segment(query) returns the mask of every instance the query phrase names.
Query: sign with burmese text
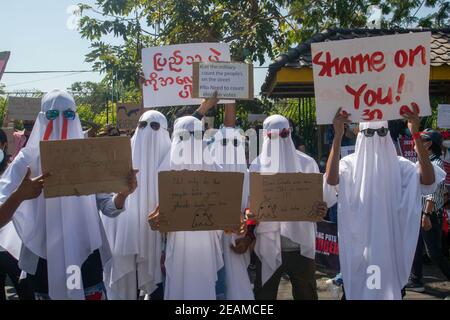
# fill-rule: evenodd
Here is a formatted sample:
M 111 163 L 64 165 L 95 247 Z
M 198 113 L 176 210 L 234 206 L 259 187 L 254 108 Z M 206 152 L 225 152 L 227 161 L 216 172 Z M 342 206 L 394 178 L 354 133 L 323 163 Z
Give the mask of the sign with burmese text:
M 187 44 L 171 45 L 158 47 L 144 48 L 142 51 L 142 61 L 144 76 L 143 90 L 144 108 L 187 105 L 200 105 L 201 99 L 193 98 L 193 64 L 196 62 L 209 62 L 230 61 L 230 49 L 228 44 L 222 43 L 191 43 Z
M 317 43 L 311 44 L 311 48 L 315 91 L 317 124 L 331 124 L 339 106 L 350 115 L 351 122 L 375 121 L 401 119 L 404 114 L 413 111 L 417 112 L 422 116 L 431 115 L 429 99 L 430 47 L 431 32 L 427 32 L 403 34 Z
M 199 63 L 195 62 L 193 66 L 193 96 L 197 98 L 209 98 L 213 96 L 216 90 L 218 99 L 231 99 L 252 100 L 254 97 L 253 90 L 253 67 L 251 64 L 241 63 Z

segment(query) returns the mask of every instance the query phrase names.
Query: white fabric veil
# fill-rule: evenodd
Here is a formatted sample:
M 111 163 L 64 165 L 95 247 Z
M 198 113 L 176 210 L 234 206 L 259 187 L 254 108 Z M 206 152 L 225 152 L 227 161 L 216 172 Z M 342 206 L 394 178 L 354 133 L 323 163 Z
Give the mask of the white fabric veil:
M 315 233 L 316 227 L 314 222 L 262 222 L 255 228 L 256 236 L 256 240 L 255 251 L 262 263 L 262 284 L 264 284 L 280 266 L 282 262 L 281 253 L 281 235 L 300 245 L 301 255 L 311 259 L 315 259 Z M 266 133 L 263 142 L 261 154 L 254 160 L 250 167 L 250 172 L 271 173 L 293 173 L 297 172 L 310 173 L 320 173 L 315 160 L 303 153 L 296 151 L 292 140 L 290 136 L 286 138 L 276 137 L 270 140 Z M 274 115 L 267 118 L 263 124 L 263 129 L 269 131 L 276 131 L 280 132 L 284 129 L 289 129 L 289 123 L 287 119 L 280 115 Z
M 221 247 L 222 231 L 195 231 L 191 232 L 171 232 L 167 234 L 166 257 L 165 261 L 166 277 L 164 296 L 165 300 L 172 299 L 208 299 L 212 300 L 216 299 L 215 285 L 218 278 L 216 273 L 224 266 Z M 176 120 L 172 138 L 171 151 L 161 165 L 160 171 L 179 170 L 195 170 L 218 171 L 211 158 L 205 142 L 198 138 L 194 139 L 188 132 L 194 132 L 201 136 L 202 125 L 200 120 L 191 116 L 186 116 Z M 180 138 L 184 132 L 184 139 Z
M 214 136 L 213 142 L 210 146 L 211 155 L 219 166 L 217 169 L 223 172 L 239 172 L 244 173 L 243 196 L 242 194 L 241 213 L 247 208 L 249 192 L 249 173 L 247 167 L 245 153 L 245 136 L 236 129 L 232 128 L 222 127 Z M 230 245 L 235 245 L 235 240 L 240 237 L 233 233 L 229 234 L 224 233 L 222 240 L 224 258 L 226 281 L 226 296 L 227 300 L 253 300 L 254 296 L 247 270 L 250 260 L 250 251 L 243 254 L 236 254 L 231 250 Z M 226 142 L 223 144 L 224 138 Z
M 94 195 L 75 197 L 62 197 L 47 199 L 42 194 L 37 198 L 23 202 L 14 214 L 13 221 L 15 228 L 23 243 L 19 266 L 27 273 L 34 274 L 37 266 L 38 257 L 46 259 L 48 268 L 49 296 L 53 299 L 84 299 L 84 293 L 83 288 L 68 289 L 66 272 L 69 266 L 77 266 L 81 268 L 82 264 L 93 251 L 102 247 L 106 240 L 100 221 Z M 30 166 L 32 178 L 41 174 L 39 142 L 44 139 L 44 134 L 48 140 L 71 139 L 84 139 L 80 121 L 77 115 L 74 120 L 64 121 L 62 114 L 54 120 L 49 121 L 46 117 L 46 110 L 57 110 L 61 113 L 68 109 L 75 111 L 76 107 L 73 98 L 68 94 L 57 89 L 46 94 L 42 99 L 41 111 L 38 116 L 26 146 L 18 155 L 10 165 L 1 178 L 0 183 L 0 203 L 6 200 L 19 185 Z M 103 262 L 109 258 L 107 244 L 101 253 Z
M 113 255 L 112 263 L 105 271 L 109 298 L 126 299 L 135 299 L 138 288 L 149 294 L 156 289 L 158 283 L 163 281 L 161 272 L 160 261 L 162 249 L 161 234 L 150 229 L 147 222 L 148 214 L 156 208 L 158 200 L 158 168 L 170 149 L 170 137 L 167 128 L 167 120 L 163 114 L 153 109 L 144 113 L 139 120 L 147 122 L 147 126 L 143 128 L 137 127 L 134 135 L 131 140 L 133 167 L 139 170 L 137 177 L 138 187 L 136 191 L 128 197 L 126 204 L 126 211 L 117 217 L 113 218 L 101 216 L 110 242 Z M 155 130 L 149 125 L 153 122 L 159 124 L 159 129 Z
M 355 153 L 341 159 L 339 168 L 338 209 L 339 252 L 341 269 L 347 299 L 401 299 L 401 290 L 408 280 L 417 242 L 420 225 L 421 201 L 421 193 L 432 193 L 436 187 L 436 183 L 442 181 L 445 175 L 440 168 L 434 166 L 436 181 L 432 186 L 421 186 L 418 165 L 398 156 L 390 135 L 381 138 L 376 132 L 373 137 L 366 137 L 360 132 L 357 137 Z M 388 123 L 384 121 L 360 123 L 360 130 L 369 129 L 388 128 Z M 329 196 L 336 202 L 336 189 L 329 186 L 324 195 L 331 205 Z M 367 284 L 370 276 L 374 274 L 373 283 L 377 287 L 375 279 L 379 270 L 379 287 L 369 288 Z

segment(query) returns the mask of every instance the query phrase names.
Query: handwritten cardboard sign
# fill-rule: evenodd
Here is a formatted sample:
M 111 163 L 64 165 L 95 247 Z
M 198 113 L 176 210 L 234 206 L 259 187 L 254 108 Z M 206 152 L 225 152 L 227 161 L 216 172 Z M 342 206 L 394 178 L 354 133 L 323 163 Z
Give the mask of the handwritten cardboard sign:
M 427 32 L 402 34 L 318 43 L 311 44 L 313 70 L 316 105 L 317 124 L 331 124 L 334 116 L 339 107 L 351 115 L 352 122 L 389 120 L 401 119 L 403 114 L 412 111 L 418 111 L 421 116 L 427 116 L 431 114 L 429 99 L 430 47 L 431 32 Z
M 250 210 L 255 216 L 257 221 L 319 221 L 322 219 L 317 216 L 313 207 L 317 201 L 323 201 L 323 175 L 315 173 L 280 173 L 269 175 L 263 175 L 259 173 L 253 172 L 250 175 Z
M 46 181 L 44 188 L 44 197 L 48 198 L 64 196 L 78 196 L 99 193 L 104 193 L 119 192 L 127 189 L 127 175 L 132 167 L 131 154 L 131 146 L 129 137 L 107 137 L 103 138 L 79 139 L 67 140 L 45 141 L 40 141 L 40 151 L 42 172 L 50 172 L 51 176 Z
M 251 100 L 254 98 L 253 79 L 253 65 L 244 63 L 204 63 L 195 62 L 193 66 L 193 97 L 198 98 L 211 98 L 216 90 L 220 99 L 230 99 Z
M 2 78 L 2 76 L 6 68 L 6 65 L 9 59 L 10 53 L 11 52 L 5 51 L 7 52 L 0 52 L 0 81 Z
M 144 108 L 169 106 L 190 105 L 200 104 L 202 99 L 196 99 L 192 97 L 193 83 L 192 79 L 193 71 L 192 67 L 195 62 L 209 62 L 230 61 L 230 49 L 228 44 L 222 43 L 193 43 L 189 44 L 185 44 L 146 48 L 142 49 L 142 61 L 145 80 L 143 86 Z
M 450 104 L 439 104 L 438 107 L 438 119 L 437 117 L 438 123 L 438 127 L 444 129 L 449 129 L 450 127 Z
M 191 171 L 166 171 L 159 173 L 159 187 L 160 227 L 160 232 L 181 231 L 218 230 L 235 229 L 240 223 L 243 182 L 244 177 L 243 173 L 225 172 Z
M 8 118 L 15 120 L 28 120 L 35 121 L 41 109 L 41 98 L 15 97 L 8 97 Z
M 132 103 L 117 103 L 116 115 L 117 123 L 117 128 L 125 130 L 132 130 L 136 128 L 138 122 L 143 110 L 140 105 Z

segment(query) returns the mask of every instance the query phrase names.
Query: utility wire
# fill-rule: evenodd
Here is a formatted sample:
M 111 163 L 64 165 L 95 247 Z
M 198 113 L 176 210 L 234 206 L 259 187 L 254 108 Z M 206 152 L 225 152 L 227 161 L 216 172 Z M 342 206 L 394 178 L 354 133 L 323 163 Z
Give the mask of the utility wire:
M 45 70 L 41 71 L 5 71 L 4 74 L 34 74 L 53 73 L 95 73 L 100 71 L 88 70 L 71 70 L 67 71 L 57 70 Z

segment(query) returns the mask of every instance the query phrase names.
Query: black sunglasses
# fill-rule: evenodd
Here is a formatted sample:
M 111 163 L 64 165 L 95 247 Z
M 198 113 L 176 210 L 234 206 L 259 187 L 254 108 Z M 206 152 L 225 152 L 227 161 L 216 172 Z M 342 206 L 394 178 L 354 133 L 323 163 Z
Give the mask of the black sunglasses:
M 204 131 L 182 131 L 179 135 L 180 141 L 185 141 L 189 140 L 191 136 L 195 137 L 197 139 L 203 139 Z
M 149 125 L 153 130 L 157 131 L 161 128 L 160 123 L 156 122 L 152 122 L 148 123 L 147 121 L 139 121 L 138 126 L 141 130 Z
M 363 133 L 365 137 L 373 137 L 375 133 L 376 132 L 380 137 L 384 137 L 388 134 L 389 130 L 389 129 L 383 127 L 378 129 L 373 129 L 369 128 L 367 129 L 361 130 L 361 133 Z
M 232 141 L 233 144 L 235 148 L 236 147 L 239 145 L 239 140 L 236 138 L 233 139 L 223 138 L 221 141 L 222 146 L 226 146 L 228 143 L 228 141 Z

